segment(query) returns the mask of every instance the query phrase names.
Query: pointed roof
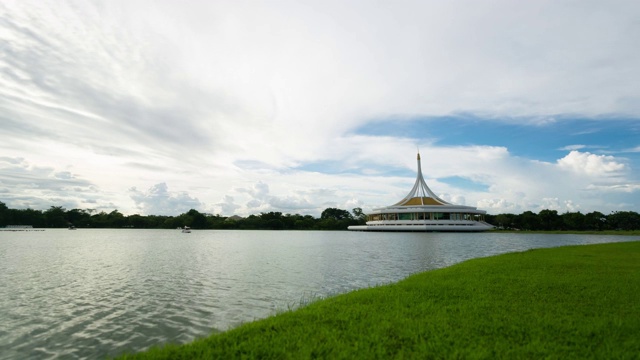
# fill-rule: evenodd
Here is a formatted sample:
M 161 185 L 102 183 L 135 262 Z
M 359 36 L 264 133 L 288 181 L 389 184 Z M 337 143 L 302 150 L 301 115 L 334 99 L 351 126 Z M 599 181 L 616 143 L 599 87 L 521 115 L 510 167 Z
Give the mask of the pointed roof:
M 418 151 L 417 158 L 417 164 L 418 168 L 417 177 L 414 186 L 407 196 L 392 206 L 409 206 L 432 205 L 452 205 L 438 197 L 429 188 L 424 180 L 421 168 L 421 159 Z

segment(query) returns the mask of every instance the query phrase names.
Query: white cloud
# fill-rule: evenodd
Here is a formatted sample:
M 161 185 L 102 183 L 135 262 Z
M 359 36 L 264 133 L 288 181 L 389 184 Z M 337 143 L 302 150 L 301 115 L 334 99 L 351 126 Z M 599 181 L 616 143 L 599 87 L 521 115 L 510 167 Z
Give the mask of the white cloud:
M 587 190 L 590 190 L 605 193 L 632 193 L 640 191 L 640 183 L 614 183 L 612 184 L 590 184 L 587 188 Z
M 241 207 L 240 205 L 234 203 L 234 197 L 227 195 L 225 195 L 222 200 L 222 201 L 216 204 L 216 205 L 220 210 L 221 215 L 225 215 L 229 216 L 234 214 L 237 209 Z
M 444 200 L 450 203 L 461 205 L 466 205 L 466 201 L 465 196 L 461 195 L 440 194 L 439 197 Z
M 431 189 L 452 200 L 499 211 L 517 211 L 545 205 L 544 198 L 557 198 L 559 208 L 571 201 L 586 208 L 619 206 L 624 201 L 602 200 L 602 193 L 639 193 L 629 165 L 621 158 L 581 152 L 585 145 L 568 145 L 569 154 L 553 163 L 513 156 L 506 147 L 468 144 L 442 146 L 426 132 L 405 137 L 356 135 L 352 132 L 374 120 L 414 118 L 467 113 L 482 119 L 503 119 L 548 127 L 566 115 L 594 118 L 607 114 L 640 118 L 640 90 L 631 79 L 640 78 L 640 49 L 636 47 L 640 6 L 633 1 L 575 3 L 563 1 L 547 2 L 406 1 L 371 4 L 362 1 L 202 2 L 188 6 L 172 1 L 115 1 L 101 2 L 29 0 L 1 2 L 0 40 L 4 55 L 0 60 L 0 153 L 8 159 L 0 176 L 0 191 L 11 190 L 10 206 L 48 207 L 55 198 L 71 206 L 116 207 L 126 214 L 138 211 L 176 214 L 212 203 L 210 210 L 247 215 L 253 211 L 307 212 L 317 214 L 328 206 L 371 208 L 392 204 L 405 196 L 413 180 L 410 176 L 390 176 L 390 170 L 415 170 L 415 145 L 423 151 L 423 168 Z M 464 192 L 436 180 L 457 175 L 487 185 L 488 190 Z M 335 163 L 335 173 L 327 170 L 303 171 L 307 164 Z M 169 192 L 166 183 L 181 191 Z
M 583 173 L 591 175 L 603 175 L 616 174 L 625 170 L 625 164 L 619 162 L 612 156 L 598 155 L 587 152 L 582 153 L 576 150 L 572 151 L 566 156 L 557 161 L 559 167 L 573 171 L 577 173 Z
M 516 205 L 516 204 L 505 199 L 483 199 L 478 202 L 478 206 L 482 209 L 486 210 L 491 213 L 519 213 L 520 207 Z
M 25 208 L 46 209 L 52 206 L 61 206 L 69 209 L 81 207 L 100 208 L 109 204 L 105 197 L 93 183 L 68 171 L 64 171 L 51 167 L 34 164 L 22 158 L 0 157 L 0 193 L 3 193 L 0 200 L 12 208 Z
M 586 145 L 581 145 L 575 144 L 577 145 L 568 145 L 561 148 L 559 150 L 571 151 L 575 150 L 579 150 L 583 149 L 587 147 Z
M 135 202 L 138 209 L 145 215 L 177 215 L 188 211 L 191 209 L 201 210 L 203 204 L 196 198 L 192 198 L 185 192 L 170 192 L 166 183 L 159 183 L 150 188 L 145 192 L 141 192 L 134 187 L 129 190 L 131 199 Z
M 581 206 L 577 204 L 574 204 L 572 200 L 566 200 L 564 204 L 566 206 L 564 206 L 567 212 L 577 212 L 581 210 Z

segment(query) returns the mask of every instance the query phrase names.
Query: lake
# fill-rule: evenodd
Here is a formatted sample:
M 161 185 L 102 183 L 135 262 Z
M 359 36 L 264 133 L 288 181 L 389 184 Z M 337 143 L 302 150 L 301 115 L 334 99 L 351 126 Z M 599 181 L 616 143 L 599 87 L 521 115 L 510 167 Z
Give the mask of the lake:
M 302 231 L 253 231 L 195 230 L 189 234 L 174 230 L 100 229 L 47 229 L 46 231 L 0 232 L 0 359 L 102 358 L 129 352 L 135 352 L 166 343 L 183 343 L 294 307 L 309 301 L 361 288 L 398 281 L 414 273 L 448 266 L 468 259 L 534 248 L 640 240 L 638 236 L 565 235 L 494 233 L 389 233 Z

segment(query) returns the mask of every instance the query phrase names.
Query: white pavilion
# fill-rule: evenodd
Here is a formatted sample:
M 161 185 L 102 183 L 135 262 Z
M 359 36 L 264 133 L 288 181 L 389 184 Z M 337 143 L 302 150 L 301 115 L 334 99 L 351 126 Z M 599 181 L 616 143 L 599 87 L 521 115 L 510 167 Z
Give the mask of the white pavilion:
M 420 154 L 418 152 L 417 159 L 418 172 L 415 183 L 408 195 L 396 204 L 381 208 L 373 209 L 367 216 L 366 225 L 349 226 L 348 230 L 361 231 L 454 231 L 458 232 L 485 231 L 495 227 L 484 221 L 485 211 L 470 206 L 456 205 L 446 202 L 435 195 L 427 185 L 422 175 Z

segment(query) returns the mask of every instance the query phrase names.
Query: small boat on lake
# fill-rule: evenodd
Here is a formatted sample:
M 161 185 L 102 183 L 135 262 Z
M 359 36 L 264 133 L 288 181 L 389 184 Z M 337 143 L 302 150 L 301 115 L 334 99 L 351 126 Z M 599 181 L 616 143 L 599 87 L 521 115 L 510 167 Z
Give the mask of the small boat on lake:
M 184 226 L 182 229 L 182 233 L 191 233 L 191 228 L 187 226 Z

